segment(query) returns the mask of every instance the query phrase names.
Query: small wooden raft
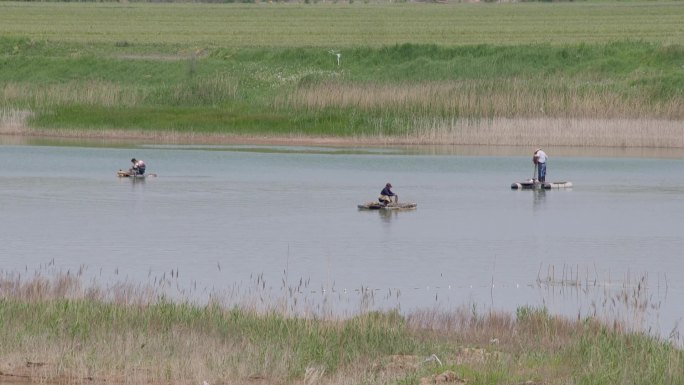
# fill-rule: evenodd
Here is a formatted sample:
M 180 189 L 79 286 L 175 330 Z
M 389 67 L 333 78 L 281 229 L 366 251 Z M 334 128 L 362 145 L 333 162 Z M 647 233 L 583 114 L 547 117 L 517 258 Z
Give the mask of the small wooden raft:
M 521 182 L 516 182 L 511 185 L 511 189 L 544 189 L 548 190 L 553 189 L 557 189 L 572 188 L 572 183 L 568 181 L 554 182 L 545 182 L 543 183 L 536 180 L 531 179 Z
M 133 173 L 127 170 L 121 170 L 121 169 L 117 171 L 117 176 L 120 177 L 126 177 L 136 179 L 143 179 L 149 176 L 158 176 L 155 174 L 145 174 L 141 175 Z
M 386 205 L 378 202 L 366 202 L 366 203 L 358 205 L 358 209 L 363 210 L 409 210 L 416 209 L 417 205 L 416 203 L 395 203 L 393 202 Z

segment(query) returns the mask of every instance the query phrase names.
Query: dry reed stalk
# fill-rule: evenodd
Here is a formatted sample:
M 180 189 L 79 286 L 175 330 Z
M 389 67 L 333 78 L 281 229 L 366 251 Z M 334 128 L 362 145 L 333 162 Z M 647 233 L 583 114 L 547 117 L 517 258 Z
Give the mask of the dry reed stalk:
M 55 299 L 72 298 L 81 298 L 84 294 L 80 284 L 80 277 L 75 277 L 71 275 L 60 275 L 54 278 L 50 279 L 38 276 L 22 280 L 21 276 L 16 276 L 8 275 L 0 280 L 0 298 L 9 298 L 26 301 L 46 301 Z
M 8 108 L 2 108 L 0 111 L 0 134 L 9 135 L 16 135 L 25 133 L 28 129 L 26 123 L 28 119 L 32 114 L 32 112 L 28 110 L 23 110 Z
M 468 345 L 483 346 L 495 345 L 509 352 L 513 353 L 526 346 L 538 346 L 545 351 L 555 351 L 572 343 L 574 339 L 584 326 L 580 323 L 572 321 L 562 317 L 552 316 L 545 313 L 533 314 L 528 318 L 516 320 L 514 315 L 497 311 L 488 311 L 481 315 L 474 314 L 466 307 L 461 307 L 454 310 L 446 311 L 440 311 L 433 309 L 413 311 L 407 318 L 408 323 L 410 328 L 416 330 L 431 330 L 437 335 L 447 335 L 454 340 Z

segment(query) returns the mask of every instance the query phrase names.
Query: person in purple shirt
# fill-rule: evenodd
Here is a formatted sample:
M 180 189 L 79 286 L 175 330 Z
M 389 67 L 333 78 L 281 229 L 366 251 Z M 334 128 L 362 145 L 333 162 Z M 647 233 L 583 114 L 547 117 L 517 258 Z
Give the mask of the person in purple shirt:
M 398 195 L 391 191 L 392 186 L 391 183 L 387 183 L 383 189 L 380 194 L 380 197 L 378 198 L 379 202 L 385 205 L 391 203 L 392 199 L 391 197 L 396 197 L 394 198 L 395 204 L 398 200 Z

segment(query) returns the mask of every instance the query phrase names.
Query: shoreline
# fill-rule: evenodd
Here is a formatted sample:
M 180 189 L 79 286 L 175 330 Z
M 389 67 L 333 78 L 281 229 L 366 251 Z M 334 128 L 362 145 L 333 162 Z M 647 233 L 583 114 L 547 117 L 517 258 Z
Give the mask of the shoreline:
M 407 154 L 488 156 L 528 156 L 534 148 L 542 147 L 552 151 L 555 156 L 600 157 L 626 157 L 684 159 L 684 121 L 656 119 L 563 119 L 557 118 L 472 120 L 452 121 L 449 127 L 433 131 L 432 135 L 323 137 L 292 134 L 288 136 L 222 133 L 205 133 L 170 131 L 149 131 L 125 129 L 41 129 L 28 127 L 27 120 L 32 115 L 30 111 L 0 110 L 0 145 L 36 145 L 97 146 L 105 147 L 120 146 L 176 145 L 181 146 L 246 146 L 323 147 L 344 150 L 364 148 L 392 148 Z M 616 141 L 615 136 L 621 134 L 621 138 Z
M 119 142 L 141 142 L 149 144 L 208 145 L 275 145 L 352 147 L 363 146 L 371 147 L 386 146 L 470 146 L 559 147 L 628 148 L 657 149 L 684 149 L 684 121 L 660 119 L 576 119 L 554 118 L 513 119 L 501 118 L 482 120 L 435 121 L 435 128 L 427 132 L 393 136 L 375 135 L 353 136 L 309 136 L 301 134 L 281 135 L 272 135 L 221 133 L 206 133 L 154 130 L 148 131 L 129 129 L 44 129 L 30 128 L 25 123 L 30 113 L 19 112 L 14 116 L 0 116 L 0 136 L 15 137 L 92 140 Z

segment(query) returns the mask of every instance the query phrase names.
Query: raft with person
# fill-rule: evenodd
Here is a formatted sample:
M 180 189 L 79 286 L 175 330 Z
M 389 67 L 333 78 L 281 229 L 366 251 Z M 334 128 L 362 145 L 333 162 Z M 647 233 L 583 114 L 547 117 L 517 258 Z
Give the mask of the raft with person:
M 545 181 L 546 175 L 546 164 L 548 160 L 548 156 L 541 148 L 537 148 L 533 155 L 532 161 L 534 165 L 532 176 L 532 178 L 521 182 L 515 182 L 511 185 L 511 189 L 517 190 L 521 190 L 525 189 L 530 190 L 539 190 L 564 189 L 573 187 L 572 183 L 568 181 L 548 182 Z
M 522 190 L 526 189 L 537 190 L 545 189 L 546 190 L 557 189 L 561 189 L 572 188 L 573 184 L 569 181 L 549 182 L 540 182 L 535 179 L 529 179 L 525 181 L 517 182 L 511 184 L 511 189 L 517 189 Z
M 145 179 L 150 176 L 154 177 L 158 176 L 153 173 L 145 173 L 146 169 L 146 165 L 143 160 L 139 160 L 135 158 L 131 158 L 132 167 L 127 170 L 118 169 L 117 176 L 121 178 L 141 179 Z
M 357 206 L 359 210 L 410 210 L 418 208 L 416 203 L 403 203 L 393 202 L 385 204 L 378 202 L 366 202 Z
M 388 182 L 382 190 L 377 201 L 366 202 L 357 206 L 359 210 L 411 210 L 417 207 L 417 203 L 399 203 L 399 197 L 391 190 L 393 186 Z

